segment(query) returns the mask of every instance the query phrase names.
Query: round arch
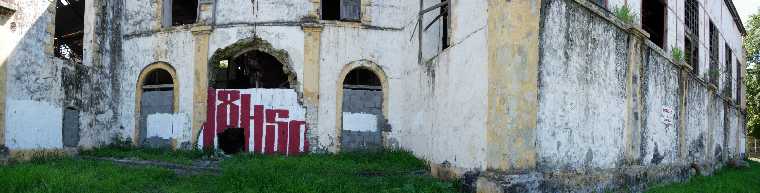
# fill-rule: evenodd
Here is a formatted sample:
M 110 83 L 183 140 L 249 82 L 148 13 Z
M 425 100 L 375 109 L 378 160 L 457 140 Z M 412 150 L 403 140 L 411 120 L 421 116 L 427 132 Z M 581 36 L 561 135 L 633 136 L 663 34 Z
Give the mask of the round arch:
M 365 69 L 371 71 L 379 79 L 382 92 L 382 114 L 387 120 L 389 112 L 388 108 L 389 90 L 388 77 L 382 68 L 374 62 L 364 59 L 351 62 L 344 66 L 339 75 L 336 84 L 338 86 L 336 98 L 336 131 L 338 138 L 337 142 L 334 148 L 340 152 L 341 148 L 343 124 L 343 101 L 344 89 L 342 88 L 349 73 L 356 69 Z M 383 144 L 384 144 L 386 139 L 382 136 Z
M 135 88 L 136 88 L 135 93 L 135 111 L 134 115 L 135 125 L 133 135 L 133 142 L 136 146 L 140 144 L 141 128 L 140 122 L 141 110 L 141 104 L 144 90 L 143 86 L 146 82 L 147 76 L 157 71 L 164 71 L 168 73 L 171 77 L 172 83 L 173 99 L 172 104 L 172 112 L 176 113 L 179 109 L 179 83 L 177 78 L 176 71 L 171 65 L 165 62 L 159 62 L 155 62 L 143 68 L 138 77 Z
M 284 50 L 275 48 L 268 42 L 258 37 L 252 37 L 250 38 L 242 39 L 224 48 L 218 49 L 216 50 L 209 60 L 207 73 L 208 81 L 208 85 L 212 87 L 216 84 L 217 78 L 216 78 L 218 70 L 225 70 L 222 61 L 228 61 L 237 58 L 237 57 L 250 52 L 255 51 L 270 55 L 282 65 L 282 71 L 287 77 L 291 89 L 296 89 L 300 86 L 294 69 L 290 60 L 289 54 Z

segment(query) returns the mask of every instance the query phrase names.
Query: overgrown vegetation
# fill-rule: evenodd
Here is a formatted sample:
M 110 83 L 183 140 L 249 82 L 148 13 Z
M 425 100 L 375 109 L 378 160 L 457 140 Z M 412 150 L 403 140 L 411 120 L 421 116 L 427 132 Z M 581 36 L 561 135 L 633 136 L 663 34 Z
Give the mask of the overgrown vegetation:
M 250 155 L 238 155 L 221 161 L 222 174 L 209 174 L 190 176 L 178 176 L 173 171 L 154 167 L 131 167 L 115 165 L 108 161 L 76 160 L 72 158 L 50 159 L 33 163 L 27 162 L 0 168 L 0 186 L 6 192 L 291 192 L 295 193 L 308 192 L 400 192 L 456 192 L 455 183 L 434 179 L 426 173 L 426 163 L 406 152 L 391 151 L 372 153 L 344 153 L 337 155 L 328 155 L 312 154 L 296 157 Z M 166 150 L 147 150 L 116 148 L 108 148 L 86 151 L 91 156 L 106 156 L 168 159 L 175 156 L 182 160 L 196 157 L 196 153 L 172 153 Z
M 656 187 L 648 191 L 650 193 L 692 193 L 696 192 L 707 193 L 723 193 L 725 192 L 740 193 L 758 192 L 758 187 L 760 187 L 760 163 L 749 160 L 750 168 L 744 169 L 736 169 L 727 167 L 717 172 L 712 176 L 705 177 L 703 176 L 695 176 L 688 180 L 687 182 Z
M 680 48 L 676 47 L 672 47 L 674 48 L 671 48 L 671 52 L 672 58 L 675 62 L 680 64 L 681 63 L 684 61 L 684 56 L 683 52 Z
M 748 134 L 756 138 L 760 138 L 760 69 L 757 65 L 760 61 L 760 12 L 751 16 L 749 21 L 746 22 L 747 35 L 744 40 L 744 46 L 747 52 L 746 59 L 748 64 L 747 73 L 744 79 L 744 83 L 746 86 L 747 120 L 747 126 Z
M 634 13 L 632 11 L 628 6 L 629 5 L 624 5 L 622 6 L 613 8 L 613 14 L 619 19 L 628 24 L 632 24 L 636 21 L 637 17 L 638 16 Z

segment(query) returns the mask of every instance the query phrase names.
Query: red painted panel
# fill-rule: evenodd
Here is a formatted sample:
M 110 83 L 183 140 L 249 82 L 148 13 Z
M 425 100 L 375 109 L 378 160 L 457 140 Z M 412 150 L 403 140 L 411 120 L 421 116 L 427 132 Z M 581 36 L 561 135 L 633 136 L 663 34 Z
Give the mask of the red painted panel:
M 289 137 L 288 150 L 287 155 L 299 155 L 300 153 L 300 141 L 301 143 L 300 135 L 301 127 L 306 123 L 302 121 L 291 121 L 289 124 Z
M 214 148 L 214 141 L 217 133 L 223 132 L 226 128 L 239 127 L 244 128 L 244 137 L 247 139 L 244 142 L 244 149 L 250 152 L 272 154 L 276 153 L 288 155 L 298 155 L 309 150 L 309 145 L 308 140 L 303 137 L 309 126 L 302 120 L 295 120 L 290 118 L 290 110 L 286 109 L 266 109 L 262 104 L 251 104 L 253 95 L 258 97 L 254 90 L 215 90 L 209 87 L 207 117 L 208 121 L 204 125 L 204 148 Z M 299 117 L 304 115 L 294 115 Z
M 275 138 L 276 132 L 275 134 L 276 129 L 276 126 L 274 125 L 267 125 L 266 127 L 265 140 L 265 144 L 264 142 L 265 149 L 264 153 L 267 154 L 272 154 L 274 153 L 275 145 Z
M 244 94 L 242 95 L 241 104 L 241 111 L 240 116 L 241 120 L 240 121 L 241 123 L 240 127 L 244 129 L 244 144 L 243 148 L 245 152 L 249 151 L 250 128 L 250 107 L 251 95 L 249 94 Z
M 218 115 L 216 119 L 217 123 L 216 133 L 221 133 L 227 128 L 238 127 L 239 115 L 239 106 L 233 103 L 240 99 L 240 91 L 234 90 L 223 90 L 218 92 L 218 100 L 222 103 L 218 105 L 217 113 Z M 228 115 L 229 117 L 229 123 L 228 120 Z
M 214 136 L 215 132 L 215 114 L 216 100 L 215 95 L 216 97 L 216 91 L 212 88 L 208 88 L 207 99 L 207 115 L 206 122 L 204 125 L 203 134 L 203 138 L 204 142 L 203 147 L 208 150 L 213 149 Z
M 264 123 L 264 106 L 262 105 L 255 105 L 254 108 L 254 112 L 252 117 L 254 124 L 253 134 L 254 140 L 253 138 L 254 144 L 254 153 L 263 153 L 264 151 L 262 148 L 262 139 Z

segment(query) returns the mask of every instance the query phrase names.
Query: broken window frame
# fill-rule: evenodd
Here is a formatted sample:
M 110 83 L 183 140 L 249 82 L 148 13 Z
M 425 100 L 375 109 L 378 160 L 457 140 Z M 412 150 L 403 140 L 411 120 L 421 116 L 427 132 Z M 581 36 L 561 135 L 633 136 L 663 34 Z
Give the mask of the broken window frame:
M 700 70 L 699 65 L 699 33 L 698 0 L 685 0 L 684 19 L 685 31 L 684 29 L 685 49 L 684 47 L 686 58 L 685 56 L 686 61 L 692 68 L 692 73 L 698 74 Z
M 54 56 L 58 58 L 80 64 L 82 63 L 84 52 L 84 13 L 85 9 L 84 4 L 84 0 L 78 0 L 74 2 L 70 2 L 73 0 L 65 0 L 66 4 L 63 3 L 64 0 L 56 0 L 55 25 L 53 46 L 54 48 Z M 82 29 L 73 29 L 73 32 L 66 33 L 64 29 L 60 27 L 65 25 L 66 26 L 80 26 Z M 75 22 L 81 22 L 80 25 L 72 25 L 63 21 L 70 22 L 68 17 L 75 17 Z M 68 16 L 64 12 L 65 10 L 69 12 Z
M 442 22 L 446 22 L 446 24 L 441 26 L 445 29 L 442 29 L 442 47 L 441 50 L 445 50 L 445 49 L 450 47 L 449 33 L 450 29 L 449 30 L 450 25 L 449 21 L 450 11 L 450 0 L 442 0 L 442 2 L 427 8 L 420 10 L 418 14 L 418 20 L 415 29 L 418 33 L 418 43 L 419 41 L 418 50 L 418 62 L 422 64 L 422 53 L 423 31 L 429 29 L 439 18 L 446 17 Z M 422 30 L 423 18 L 426 13 L 436 10 L 436 9 L 440 9 L 439 15 L 435 18 Z M 421 9 L 424 4 L 423 0 L 419 0 Z
M 164 27 L 170 27 L 196 24 L 198 22 L 199 10 L 199 0 L 163 0 L 162 8 L 163 6 L 162 25 Z M 175 2 L 181 2 L 179 1 L 186 2 L 192 2 L 196 3 L 192 6 L 188 6 L 195 8 L 192 20 L 188 19 L 189 20 L 178 20 L 176 19 L 179 13 L 178 6 Z
M 322 0 L 320 3 L 320 19 L 325 20 L 353 22 L 361 22 L 362 14 L 362 0 Z M 332 9 L 326 9 L 326 7 L 334 8 Z M 329 12 L 325 10 L 334 10 Z
M 708 71 L 709 82 L 715 85 L 718 85 L 718 80 L 720 76 L 719 67 L 719 52 L 720 48 L 719 43 L 719 33 L 717 28 L 711 20 L 709 26 L 709 43 L 710 47 L 709 52 L 709 73 Z

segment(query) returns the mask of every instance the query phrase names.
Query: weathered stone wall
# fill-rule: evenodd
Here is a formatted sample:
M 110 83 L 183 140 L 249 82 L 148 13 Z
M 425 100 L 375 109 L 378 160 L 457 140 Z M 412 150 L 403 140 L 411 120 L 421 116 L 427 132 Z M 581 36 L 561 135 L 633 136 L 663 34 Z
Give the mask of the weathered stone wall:
M 626 123 L 626 108 L 632 108 L 626 105 L 626 77 L 629 72 L 627 58 L 628 34 L 618 27 L 571 1 L 544 1 L 541 43 L 541 56 L 539 81 L 539 108 L 537 134 L 537 139 L 540 167 L 549 169 L 572 168 L 618 168 L 622 162 L 624 148 L 623 129 Z
M 90 146 L 107 143 L 113 138 L 112 127 L 114 101 L 111 96 L 111 61 L 120 59 L 118 54 L 111 54 L 111 50 L 120 49 L 118 38 L 113 38 L 114 30 L 118 35 L 119 11 L 119 2 L 87 1 L 84 15 L 85 39 L 95 43 L 90 44 L 84 43 L 84 60 L 82 64 L 78 64 L 53 57 L 53 40 L 55 21 L 55 1 L 15 1 L 19 9 L 3 22 L 3 29 L 0 33 L 5 39 L 0 60 L 4 64 L 3 77 L 4 81 L 3 94 L 5 107 L 2 125 L 5 137 L 2 141 L 14 150 L 26 150 L 42 148 L 63 148 L 63 140 L 73 139 L 74 146 Z M 73 133 L 62 134 L 64 108 L 69 108 L 68 114 L 77 120 L 68 120 L 75 126 L 80 125 Z
M 586 1 L 578 0 L 544 0 L 543 4 L 540 42 L 539 89 L 539 102 L 537 152 L 539 156 L 536 172 L 514 176 L 489 174 L 494 181 L 499 182 L 505 179 L 517 181 L 531 179 L 520 185 L 501 185 L 505 188 L 524 188 L 518 190 L 551 192 L 560 191 L 602 191 L 626 186 L 635 191 L 644 189 L 648 183 L 682 180 L 693 174 L 688 171 L 692 163 L 698 164 L 703 171 L 710 172 L 739 156 L 740 127 L 738 108 L 728 95 L 724 96 L 695 75 L 672 60 L 664 51 L 645 39 L 645 35 L 625 24 Z

